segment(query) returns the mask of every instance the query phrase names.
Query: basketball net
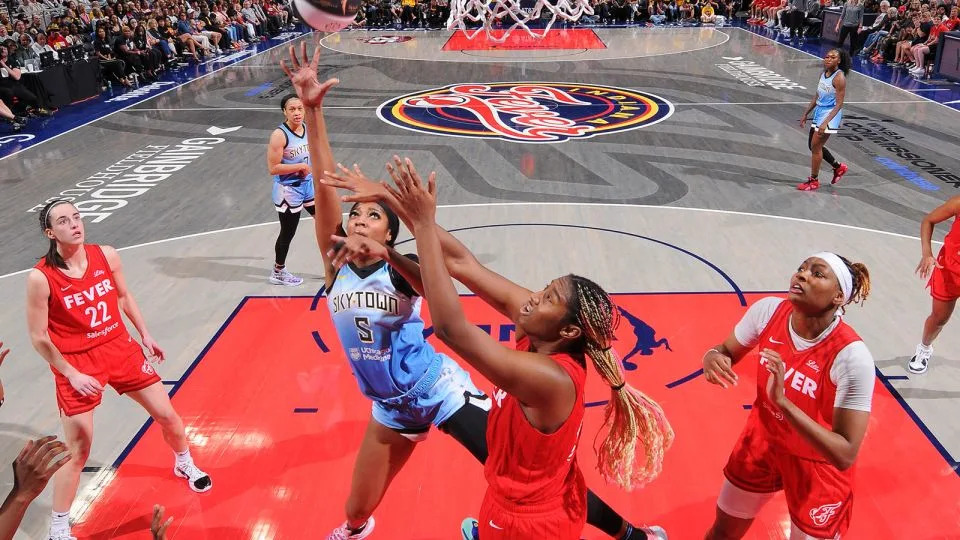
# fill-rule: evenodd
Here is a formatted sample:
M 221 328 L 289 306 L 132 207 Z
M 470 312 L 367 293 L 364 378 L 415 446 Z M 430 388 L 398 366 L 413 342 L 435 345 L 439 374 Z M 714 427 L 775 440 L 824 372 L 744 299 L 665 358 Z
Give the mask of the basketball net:
M 488 40 L 495 43 L 503 43 L 515 29 L 521 28 L 533 38 L 543 38 L 558 19 L 566 21 L 577 21 L 583 14 L 592 15 L 594 12 L 588 0 L 537 0 L 534 8 L 527 10 L 520 8 L 520 0 L 451 0 L 450 16 L 447 22 L 447 30 L 460 29 L 468 39 L 472 39 L 484 31 Z M 528 27 L 527 22 L 540 21 L 545 9 L 551 14 L 541 33 L 535 32 Z M 494 24 L 504 31 L 499 37 L 492 32 Z M 467 28 L 467 21 L 482 24 L 477 28 Z

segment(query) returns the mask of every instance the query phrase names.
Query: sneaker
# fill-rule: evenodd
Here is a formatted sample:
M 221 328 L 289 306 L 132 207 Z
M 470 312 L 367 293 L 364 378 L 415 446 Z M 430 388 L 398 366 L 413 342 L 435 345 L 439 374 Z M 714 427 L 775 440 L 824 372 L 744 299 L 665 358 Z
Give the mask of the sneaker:
M 910 360 L 907 367 L 910 372 L 916 374 L 922 374 L 926 372 L 928 368 L 928 364 L 933 352 L 933 346 L 925 347 L 921 344 L 918 344 L 915 355 Z
M 796 189 L 803 191 L 811 191 L 816 190 L 820 187 L 818 179 L 812 177 L 808 177 L 807 181 L 804 182 L 798 185 Z
M 292 274 L 285 269 L 278 270 L 274 269 L 270 275 L 269 282 L 276 285 L 293 286 L 297 286 L 302 285 L 303 279 Z
M 367 521 L 363 528 L 359 533 L 351 534 L 345 523 L 333 531 L 327 538 L 327 540 L 360 540 L 369 536 L 373 532 L 375 525 L 375 521 L 372 515 Z
M 479 540 L 478 520 L 469 517 L 464 519 L 461 525 L 461 540 Z
M 179 477 L 187 479 L 190 487 L 193 491 L 200 493 L 206 492 L 212 488 L 212 481 L 208 475 L 195 466 L 191 461 L 187 463 L 175 465 L 174 474 Z
M 834 170 L 833 176 L 831 184 L 836 184 L 848 170 L 848 166 L 841 162 Z

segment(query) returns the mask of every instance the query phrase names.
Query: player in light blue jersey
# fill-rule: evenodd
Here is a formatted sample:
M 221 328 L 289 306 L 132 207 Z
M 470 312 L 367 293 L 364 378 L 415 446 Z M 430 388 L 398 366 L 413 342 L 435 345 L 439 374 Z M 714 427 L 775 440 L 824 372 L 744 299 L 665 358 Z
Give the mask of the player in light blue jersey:
M 845 77 L 851 66 L 850 54 L 841 49 L 831 49 L 824 57 L 823 65 L 824 69 L 818 82 L 817 92 L 800 120 L 801 129 L 813 111 L 812 123 L 808 138 L 808 146 L 812 152 L 811 165 L 811 174 L 806 181 L 797 186 L 799 190 L 808 191 L 816 190 L 820 186 L 818 176 L 822 159 L 833 167 L 832 184 L 836 184 L 848 169 L 847 165 L 837 161 L 825 145 L 831 134 L 838 132 L 842 119 L 842 110 L 846 87 Z
M 340 200 L 334 188 L 320 182 L 324 171 L 334 171 L 335 164 L 327 135 L 322 102 L 327 91 L 339 81 L 332 79 L 322 84 L 316 79 L 319 46 L 309 64 L 300 65 L 300 58 L 307 59 L 305 42 L 299 59 L 291 46 L 292 70 L 283 65 L 304 105 L 317 207 L 314 223 L 318 243 L 324 263 L 327 304 L 347 360 L 362 392 L 373 402 L 370 421 L 356 458 L 353 479 L 346 506 L 346 521 L 329 535 L 327 540 L 358 540 L 369 537 L 375 526 L 373 514 L 394 477 L 407 461 L 417 443 L 425 438 L 432 424 L 452 436 L 482 462 L 487 458 L 485 432 L 490 400 L 454 360 L 435 351 L 423 336 L 424 325 L 420 313 L 422 284 L 416 256 L 400 254 L 392 248 L 399 232 L 399 218 L 390 208 L 377 202 L 359 202 L 350 208 L 345 230 L 340 215 Z M 604 524 L 598 526 L 618 538 L 642 538 L 615 512 L 596 497 L 590 513 L 601 516 Z M 334 259 L 349 254 L 342 264 L 334 264 Z M 595 518 L 587 521 L 597 526 Z
M 303 280 L 286 270 L 285 263 L 291 241 L 294 237 L 300 220 L 301 210 L 305 209 L 310 215 L 314 215 L 314 189 L 311 172 L 307 139 L 307 130 L 304 124 L 304 105 L 296 95 L 290 94 L 281 99 L 281 108 L 286 119 L 271 135 L 267 152 L 268 171 L 273 177 L 273 202 L 278 213 L 280 224 L 280 231 L 275 244 L 275 264 L 268 282 L 279 285 L 294 286 L 300 285 Z

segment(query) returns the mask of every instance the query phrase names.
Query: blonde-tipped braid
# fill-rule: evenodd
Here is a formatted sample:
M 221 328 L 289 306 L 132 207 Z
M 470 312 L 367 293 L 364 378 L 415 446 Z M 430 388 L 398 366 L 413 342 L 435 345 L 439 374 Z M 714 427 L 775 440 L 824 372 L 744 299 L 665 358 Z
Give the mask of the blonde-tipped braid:
M 597 439 L 606 428 L 606 435 L 598 448 L 596 439 L 594 446 L 598 456 L 598 469 L 604 478 L 629 490 L 647 484 L 661 473 L 664 453 L 672 445 L 674 433 L 661 407 L 645 395 L 625 383 L 620 361 L 611 348 L 615 330 L 619 323 L 620 313 L 606 292 L 593 282 L 578 276 L 571 276 L 576 292 L 577 306 L 576 319 L 584 334 L 586 356 L 590 358 L 596 370 L 611 388 L 611 398 L 606 406 L 603 426 L 597 434 Z M 636 454 L 641 449 L 646 457 L 638 466 Z

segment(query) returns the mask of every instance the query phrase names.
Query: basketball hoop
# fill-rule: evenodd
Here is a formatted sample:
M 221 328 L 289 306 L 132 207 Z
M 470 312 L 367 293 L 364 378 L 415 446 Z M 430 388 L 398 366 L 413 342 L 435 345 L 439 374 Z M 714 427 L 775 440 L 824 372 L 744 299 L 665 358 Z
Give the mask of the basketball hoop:
M 558 19 L 575 23 L 583 14 L 592 15 L 594 12 L 588 0 L 536 0 L 535 6 L 531 9 L 522 8 L 519 0 L 453 0 L 450 7 L 451 11 L 447 24 L 447 30 L 460 29 L 468 39 L 473 39 L 481 32 L 485 32 L 488 40 L 495 43 L 503 43 L 515 29 L 521 28 L 533 38 L 543 38 Z M 549 12 L 550 16 L 542 32 L 537 33 L 530 29 L 527 23 L 540 20 L 544 10 Z M 504 31 L 499 37 L 493 33 L 495 23 Z M 480 23 L 480 27 L 471 29 L 466 26 L 468 21 L 474 23 Z

